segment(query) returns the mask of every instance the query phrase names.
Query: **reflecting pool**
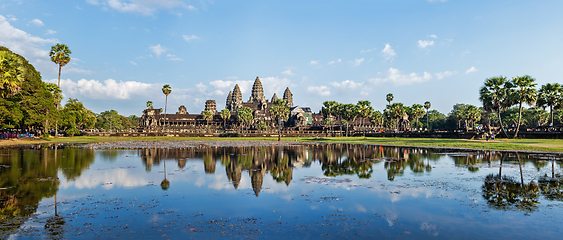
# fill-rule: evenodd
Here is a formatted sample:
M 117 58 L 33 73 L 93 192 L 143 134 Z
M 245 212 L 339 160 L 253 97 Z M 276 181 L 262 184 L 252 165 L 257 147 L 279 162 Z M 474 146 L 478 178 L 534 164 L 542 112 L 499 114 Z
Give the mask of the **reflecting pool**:
M 225 142 L 215 145 L 188 144 L 158 147 L 128 142 L 120 145 L 137 145 L 139 149 L 115 149 L 116 146 L 68 145 L 33 146 L 0 149 L 0 238 L 131 238 L 146 239 L 249 238 L 363 239 L 367 238 L 434 239 L 528 239 L 532 238 L 559 239 L 563 233 L 563 181 L 560 155 L 489 151 L 477 151 L 340 144 L 250 144 Z

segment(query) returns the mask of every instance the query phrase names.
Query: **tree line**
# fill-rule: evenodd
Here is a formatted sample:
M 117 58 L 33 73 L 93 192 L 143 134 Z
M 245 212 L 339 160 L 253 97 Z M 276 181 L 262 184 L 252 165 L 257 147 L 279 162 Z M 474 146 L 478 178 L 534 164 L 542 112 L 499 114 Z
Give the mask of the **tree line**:
M 77 99 L 70 98 L 63 107 L 61 103 L 62 97 L 60 87 L 60 69 L 69 62 L 71 52 L 65 44 L 58 44 L 52 47 L 50 54 L 52 61 L 59 66 L 59 79 L 58 84 L 43 82 L 39 71 L 22 56 L 12 52 L 8 48 L 0 46 L 0 129 L 19 129 L 30 132 L 35 132 L 39 135 L 48 134 L 49 130 L 61 131 L 71 136 L 77 134 L 80 130 L 96 128 L 101 129 L 114 129 L 121 130 L 130 128 L 137 125 L 137 117 L 133 115 L 126 117 L 120 115 L 114 110 L 107 111 L 97 114 L 88 109 Z

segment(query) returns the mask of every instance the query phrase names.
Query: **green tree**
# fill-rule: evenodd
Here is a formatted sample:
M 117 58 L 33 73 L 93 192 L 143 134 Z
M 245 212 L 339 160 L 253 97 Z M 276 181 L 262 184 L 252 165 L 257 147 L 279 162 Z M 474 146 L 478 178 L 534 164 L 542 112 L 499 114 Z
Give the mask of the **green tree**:
M 224 122 L 224 129 L 226 129 L 226 120 L 230 118 L 231 117 L 231 113 L 230 110 L 226 109 L 222 109 L 224 110 L 221 110 L 220 115 Z
M 213 119 L 213 113 L 210 111 L 207 110 L 202 113 L 204 119 L 207 123 L 207 128 L 209 131 L 209 120 Z
M 468 125 L 474 126 L 475 123 L 481 119 L 481 109 L 473 105 L 466 105 L 466 106 L 463 110 L 462 114 L 462 118 L 465 122 L 466 127 L 468 127 Z
M 283 99 L 278 99 L 274 101 L 269 110 L 270 114 L 275 118 L 278 124 L 278 141 L 281 141 L 282 131 L 281 133 L 282 127 L 282 120 L 286 122 L 289 117 L 290 111 L 289 112 L 289 107 Z
M 153 109 L 153 102 L 149 100 L 149 101 L 146 102 L 146 107 L 149 109 Z
M 59 66 L 58 83 L 57 85 L 60 89 L 60 84 L 61 68 L 69 63 L 71 59 L 70 54 L 72 53 L 68 47 L 64 44 L 57 44 L 54 46 L 52 46 L 49 55 L 51 57 L 51 61 L 58 65 Z
M 10 52 L 6 51 L 0 51 L 0 96 L 3 98 L 10 96 L 18 92 L 19 88 L 21 84 L 25 78 L 26 70 L 23 65 L 21 59 L 16 55 Z
M 483 104 L 483 109 L 490 112 L 494 112 L 497 114 L 502 132 L 504 133 L 505 137 L 509 138 L 509 137 L 505 130 L 502 122 L 501 113 L 506 107 L 510 105 L 508 96 L 507 83 L 506 77 L 499 76 L 501 77 L 495 77 L 489 78 L 485 80 L 484 85 L 480 90 L 480 94 L 479 99 Z
M 537 101 L 537 105 L 543 108 L 548 106 L 550 110 L 550 117 L 551 121 L 550 125 L 553 126 L 554 122 L 554 117 L 553 111 L 561 108 L 562 103 L 563 87 L 558 83 L 550 84 L 552 83 L 547 83 L 546 85 L 542 85 L 539 91 L 539 96 Z
M 394 97 L 392 93 L 390 93 L 386 95 L 386 100 L 388 103 L 388 105 L 391 105 L 392 100 L 393 102 Z
M 428 112 L 431 107 L 431 103 L 428 101 L 427 100 L 424 104 L 424 108 L 426 109 L 426 115 L 427 125 L 427 129 L 430 130 L 429 125 L 429 123 Z
M 518 134 L 521 123 L 522 115 L 522 104 L 525 103 L 531 107 L 537 100 L 537 91 L 535 88 L 536 84 L 535 79 L 527 75 L 519 77 L 515 77 L 509 82 L 510 88 L 509 96 L 510 96 L 512 102 L 517 103 L 519 106 L 518 121 L 516 126 L 516 130 L 514 134 L 514 138 L 516 138 Z
M 249 126 L 253 122 L 254 118 L 252 111 L 252 109 L 248 107 L 246 107 L 239 109 L 237 112 L 237 118 L 243 123 L 243 127 L 245 125 L 247 125 Z
M 63 128 L 67 129 L 67 134 L 72 136 L 80 130 L 87 128 L 91 128 L 95 124 L 96 120 L 95 114 L 91 111 L 86 108 L 78 99 L 69 98 L 62 111 L 61 112 L 61 124 Z
M 139 117 L 135 115 L 131 115 L 126 118 L 129 120 L 131 127 L 136 128 L 138 126 L 138 122 L 140 118 L 141 117 Z
M 267 130 L 267 124 L 264 122 L 259 122 L 258 125 L 258 129 L 263 131 Z
M 359 113 L 357 106 L 353 104 L 344 104 L 340 110 L 341 110 L 341 115 L 346 121 L 346 137 L 348 137 L 349 133 L 349 123 L 352 122 L 358 117 Z
M 332 123 L 334 122 L 332 119 L 332 118 L 337 116 L 337 112 L 338 103 L 334 101 L 327 101 L 323 102 L 323 107 L 321 108 L 321 112 L 325 118 L 326 119 L 327 118 L 331 119 L 330 121 L 330 125 L 331 133 L 333 129 Z
M 364 118 L 370 118 L 372 115 L 374 110 L 371 106 L 371 103 L 368 101 L 358 101 L 357 105 L 356 106 L 358 118 L 359 116 L 361 119 L 361 126 L 364 127 Z M 365 140 L 365 128 L 363 131 L 364 138 Z
M 383 125 L 384 116 L 383 115 L 380 111 L 374 111 L 371 117 L 370 121 L 376 125 L 381 126 Z
M 411 108 L 410 109 L 410 116 L 414 118 L 416 123 L 415 125 L 418 130 L 419 126 L 418 122 L 419 118 L 424 116 L 425 113 L 424 108 L 422 105 L 418 104 L 413 104 Z
M 398 125 L 399 119 L 402 119 L 406 112 L 405 106 L 401 103 L 394 103 L 392 104 L 387 106 L 384 112 L 386 116 L 390 119 L 394 119 L 395 121 L 395 127 L 397 128 L 400 126 Z
M 166 125 L 166 121 L 167 115 L 166 117 L 167 103 L 167 98 L 169 94 L 170 94 L 172 90 L 171 91 L 171 86 L 167 84 L 163 86 L 162 89 L 163 95 L 164 93 L 166 97 L 165 104 L 165 113 L 163 130 Z

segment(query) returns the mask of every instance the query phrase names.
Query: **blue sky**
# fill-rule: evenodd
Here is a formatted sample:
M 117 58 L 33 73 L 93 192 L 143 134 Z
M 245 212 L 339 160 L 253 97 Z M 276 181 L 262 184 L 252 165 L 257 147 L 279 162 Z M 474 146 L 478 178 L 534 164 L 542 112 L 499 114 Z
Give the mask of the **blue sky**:
M 430 101 L 434 109 L 447 114 L 457 102 L 480 106 L 478 91 L 486 78 L 501 75 L 511 77 L 528 74 L 537 79 L 538 85 L 562 81 L 559 71 L 563 65 L 563 13 L 563 1 L 406 0 L 342 1 L 286 1 L 90 0 L 0 0 L 0 44 L 25 57 L 41 72 L 45 82 L 56 82 L 58 67 L 47 57 L 50 46 L 61 42 L 72 50 L 71 63 L 62 69 L 61 86 L 65 97 L 77 98 L 95 113 L 115 108 L 122 115 L 141 115 L 147 101 L 151 99 L 156 107 L 164 107 L 163 84 L 170 84 L 173 88 L 168 100 L 169 112 L 175 112 L 180 105 L 185 105 L 190 113 L 201 113 L 207 99 L 216 99 L 218 109 L 224 108 L 227 93 L 238 83 L 241 88 L 244 101 L 248 100 L 254 79 L 259 76 L 263 84 L 266 98 L 270 99 L 274 93 L 281 97 L 286 86 L 292 90 L 295 105 L 308 106 L 317 112 L 324 101 L 333 100 L 344 103 L 355 103 L 360 100 L 368 100 L 376 110 L 383 110 L 386 104 L 385 95 L 393 93 L 396 101 L 409 105 Z

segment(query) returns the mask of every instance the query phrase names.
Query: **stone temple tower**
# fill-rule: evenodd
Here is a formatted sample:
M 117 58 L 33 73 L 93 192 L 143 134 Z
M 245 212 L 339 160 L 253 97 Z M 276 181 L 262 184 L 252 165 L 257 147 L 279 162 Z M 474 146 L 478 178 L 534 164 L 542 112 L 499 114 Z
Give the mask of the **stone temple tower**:
M 265 103 L 266 101 L 265 97 L 264 96 L 263 88 L 260 80 L 259 77 L 256 77 L 256 79 L 253 85 L 251 94 L 250 98 L 248 102 Z
M 217 114 L 216 105 L 216 104 L 215 100 L 207 100 L 205 104 L 205 110 L 203 111 L 210 111 L 213 115 Z
M 226 108 L 230 110 L 231 111 L 236 111 L 240 108 L 242 107 L 242 94 L 238 84 L 236 84 L 231 94 L 227 97 L 227 101 Z
M 277 99 L 278 101 L 278 98 L 275 92 L 274 95 L 272 97 L 271 101 L 272 103 L 276 101 Z
M 289 87 L 287 87 L 284 93 L 283 98 L 286 103 L 290 108 L 293 107 L 293 100 L 291 90 L 290 92 Z

